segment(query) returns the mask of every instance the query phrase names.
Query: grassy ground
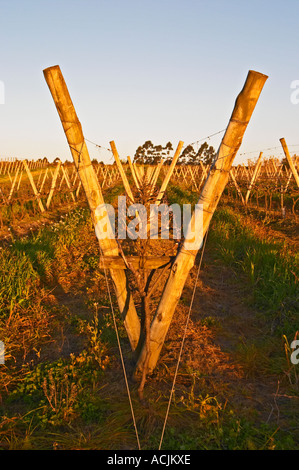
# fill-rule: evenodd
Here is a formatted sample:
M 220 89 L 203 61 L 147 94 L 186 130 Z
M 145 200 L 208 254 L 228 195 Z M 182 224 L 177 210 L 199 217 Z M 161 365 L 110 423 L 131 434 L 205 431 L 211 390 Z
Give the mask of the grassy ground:
M 122 372 L 104 276 L 98 265 L 99 256 L 97 242 L 86 207 L 74 209 L 52 224 L 43 226 L 23 237 L 12 238 L 0 249 L 0 339 L 5 342 L 6 362 L 1 366 L 0 449 L 136 449 L 137 443 Z M 298 368 L 290 363 L 288 347 L 298 328 L 296 313 L 298 263 L 281 242 L 261 235 L 231 208 L 220 207 L 212 222 L 174 395 L 162 449 L 298 449 Z M 126 334 L 119 316 L 117 321 L 126 362 L 141 445 L 142 449 L 156 449 L 159 443 L 185 320 L 195 279 L 196 266 L 190 275 L 165 343 L 157 369 L 147 382 L 145 389 L 146 406 L 138 401 L 137 384 L 131 379 L 132 361 Z M 196 202 L 196 195 L 170 186 L 168 197 L 170 202 Z M 123 190 L 118 186 L 108 193 L 110 203 Z

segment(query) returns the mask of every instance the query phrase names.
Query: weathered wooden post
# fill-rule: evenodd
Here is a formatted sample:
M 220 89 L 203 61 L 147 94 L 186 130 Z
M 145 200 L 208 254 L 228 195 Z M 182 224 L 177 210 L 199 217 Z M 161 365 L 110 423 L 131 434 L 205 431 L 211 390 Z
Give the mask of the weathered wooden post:
M 153 190 L 157 182 L 160 172 L 161 168 L 163 164 L 164 163 L 163 158 L 161 158 L 152 176 L 151 182 L 150 183 L 152 187 L 152 191 Z
M 295 179 L 297 185 L 299 188 L 299 177 L 296 168 L 290 155 L 289 152 L 287 145 L 284 138 L 281 138 L 280 141 L 284 151 L 286 157 L 292 173 Z
M 268 77 L 258 72 L 249 71 L 244 87 L 237 98 L 231 118 L 217 153 L 214 165 L 205 183 L 197 204 L 202 205 L 203 215 L 203 223 L 201 239 L 196 240 L 196 245 L 200 246 L 229 177 L 229 172 L 236 154 L 242 142 L 242 139 L 265 82 Z M 192 229 L 195 225 L 195 213 L 193 213 L 184 243 L 178 253 L 172 266 L 151 326 L 150 335 L 150 351 L 148 359 L 146 344 L 142 349 L 137 364 L 136 370 L 142 370 L 146 362 L 148 372 L 152 371 L 155 367 L 176 307 L 191 268 L 193 267 L 198 250 L 191 251 L 186 248 L 186 240 L 190 240 L 193 235 Z
M 140 165 L 139 167 L 135 162 L 134 164 L 134 161 L 132 165 L 134 170 L 139 183 L 139 186 L 141 186 L 143 178 L 143 173 Z
M 59 66 L 54 66 L 44 70 L 44 76 L 50 90 L 64 130 L 78 174 L 87 198 L 94 226 L 98 228 L 101 232 L 105 231 L 102 225 L 103 221 L 101 215 L 98 213 L 97 208 L 104 205 L 104 201 L 99 183 L 96 174 L 92 165 L 83 134 L 81 124 L 78 118 L 61 71 Z M 111 276 L 113 281 L 119 308 L 122 315 L 132 349 L 135 350 L 140 336 L 140 322 L 134 304 L 132 297 L 127 289 L 127 280 L 124 270 L 118 270 L 110 269 Z M 110 237 L 99 239 L 100 249 L 104 257 L 111 255 L 118 255 L 118 246 L 116 240 Z M 111 227 L 107 227 L 107 233 L 111 233 Z M 110 225 L 106 217 L 105 222 Z
M 204 165 L 200 159 L 200 163 L 199 161 L 202 171 L 202 173 L 199 185 L 199 189 L 207 177 L 207 171 Z
M 68 174 L 67 170 L 68 169 L 64 167 L 64 165 L 61 166 L 61 167 L 63 174 L 65 180 L 68 188 L 71 194 L 73 200 L 75 203 L 75 198 L 71 185 Z
M 41 212 L 43 213 L 45 210 L 45 209 L 42 202 L 40 198 L 40 195 L 37 189 L 32 175 L 29 168 L 27 160 L 24 160 L 23 163 L 24 166 L 28 177 L 34 193 L 37 199 L 38 204 Z
M 166 175 L 163 181 L 158 195 L 155 202 L 156 205 L 159 205 L 164 195 L 173 172 L 177 161 L 180 155 L 184 142 L 180 141 L 179 142 L 173 158 Z
M 13 194 L 14 190 L 18 175 L 19 172 L 19 168 L 17 168 L 17 170 L 15 174 L 15 175 L 10 191 L 8 198 L 8 202 L 10 202 L 11 199 Z
M 39 189 L 40 194 L 41 194 L 46 180 L 47 179 L 48 169 L 47 167 L 45 172 L 41 185 Z
M 125 190 L 132 204 L 134 203 L 134 199 L 128 180 L 119 157 L 119 156 L 114 140 L 110 142 L 111 149 L 117 165 L 120 174 L 122 179 Z
M 136 174 L 135 169 L 132 163 L 130 156 L 127 157 L 128 160 L 131 173 L 136 187 L 139 191 L 140 188 L 140 185 Z
M 238 193 L 243 204 L 244 206 L 245 204 L 245 203 L 243 195 L 239 186 L 236 180 L 234 173 L 231 168 L 229 173 L 232 180 Z
M 57 163 L 54 173 L 52 177 L 51 187 L 49 192 L 46 204 L 47 209 L 49 209 L 52 198 L 54 193 L 57 180 L 58 176 L 61 166 L 61 162 L 60 159 Z
M 264 152 L 260 152 L 252 177 L 246 194 L 245 199 L 245 204 L 247 204 L 249 197 L 251 191 L 255 181 L 259 173 L 261 165 L 261 161 L 263 153 Z
M 23 174 L 22 169 L 22 165 L 21 163 L 20 170 L 20 175 L 17 187 L 17 191 L 19 190 Z

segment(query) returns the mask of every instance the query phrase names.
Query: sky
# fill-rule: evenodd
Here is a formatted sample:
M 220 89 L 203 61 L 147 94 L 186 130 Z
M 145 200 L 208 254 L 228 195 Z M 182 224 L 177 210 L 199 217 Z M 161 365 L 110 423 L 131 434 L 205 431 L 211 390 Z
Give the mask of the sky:
M 246 162 L 248 158 L 256 160 L 261 150 L 265 156 L 273 155 L 283 157 L 279 139 L 284 136 L 292 154 L 299 151 L 299 27 L 299 0 L 29 0 L 0 0 L 0 159 L 12 156 L 31 159 L 47 157 L 52 162 L 56 157 L 71 160 L 71 154 L 55 107 L 43 75 L 43 69 L 58 64 L 64 76 L 86 138 L 102 147 L 88 143 L 91 157 L 109 163 L 113 161 L 109 142 L 113 140 L 121 157 L 134 156 L 135 150 L 148 139 L 156 145 L 172 142 L 174 149 L 181 139 L 186 144 L 206 140 L 218 150 L 222 134 L 205 138 L 226 128 L 237 96 L 242 88 L 249 70 L 255 70 L 269 76 L 248 126 L 235 163 Z

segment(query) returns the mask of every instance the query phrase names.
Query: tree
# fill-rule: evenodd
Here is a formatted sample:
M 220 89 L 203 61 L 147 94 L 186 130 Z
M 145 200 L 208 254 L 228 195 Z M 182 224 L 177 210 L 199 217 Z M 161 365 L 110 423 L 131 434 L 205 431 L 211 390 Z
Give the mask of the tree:
M 142 145 L 138 147 L 134 156 L 134 163 L 153 165 L 157 165 L 162 157 L 164 158 L 164 164 L 167 165 L 171 163 L 172 157 L 171 152 L 174 149 L 170 141 L 164 147 L 161 145 L 155 145 L 149 140 Z M 187 145 L 182 152 L 178 160 L 178 164 L 198 165 L 201 160 L 205 165 L 210 165 L 215 157 L 216 153 L 213 146 L 209 146 L 207 142 L 204 142 L 196 152 L 192 144 Z
M 190 164 L 191 161 L 195 161 L 194 160 L 196 156 L 196 153 L 192 145 L 187 145 L 182 152 L 179 158 L 178 163 L 179 164 Z
M 207 165 L 211 165 L 216 155 L 216 154 L 215 150 L 213 146 L 209 146 L 207 142 L 204 142 L 198 151 L 198 158 L 203 161 L 203 163 Z
M 214 148 L 211 145 L 210 147 L 206 141 L 200 147 L 196 153 L 192 143 L 185 147 L 178 161 L 179 164 L 198 165 L 201 160 L 205 165 L 210 165 L 215 157 L 216 153 Z
M 161 145 L 155 145 L 149 140 L 142 145 L 138 147 L 135 153 L 134 158 L 134 163 L 137 163 L 151 165 L 157 165 L 162 157 L 165 158 L 165 163 L 167 163 L 169 159 L 170 153 L 173 149 L 172 145 L 169 141 L 164 147 Z

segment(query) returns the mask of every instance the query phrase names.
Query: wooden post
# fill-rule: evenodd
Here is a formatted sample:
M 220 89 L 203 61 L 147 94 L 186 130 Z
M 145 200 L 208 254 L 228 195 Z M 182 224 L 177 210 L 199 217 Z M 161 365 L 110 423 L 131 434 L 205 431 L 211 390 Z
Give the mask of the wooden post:
M 126 174 L 124 170 L 117 151 L 114 141 L 110 142 L 111 149 L 115 159 L 118 169 L 122 179 L 125 190 L 132 204 L 133 202 L 134 204 L 134 199 Z
M 63 172 L 64 178 L 65 180 L 72 197 L 72 198 L 75 203 L 75 197 L 73 192 L 71 186 L 69 179 L 68 172 L 67 173 L 67 168 L 64 168 L 64 165 L 62 165 L 61 168 Z
M 198 189 L 197 184 L 194 177 L 194 169 L 189 166 L 188 165 L 188 170 L 194 185 L 195 189 L 196 190 L 200 189 L 199 188 Z
M 153 174 L 151 181 L 152 190 L 153 192 L 153 188 L 154 189 L 158 179 L 160 172 L 161 168 L 164 162 L 162 157 L 158 164 L 156 168 L 154 173 Z
M 59 184 L 59 191 L 62 187 L 63 183 L 65 179 L 65 172 L 63 172 L 62 167 L 63 169 L 63 164 L 61 164 L 60 168 L 61 170 L 61 174 L 62 172 L 61 178 Z
M 76 192 L 76 197 L 78 200 L 79 194 L 81 187 L 82 184 L 80 180 L 79 180 Z
M 44 207 L 40 198 L 39 192 L 38 192 L 28 165 L 27 160 L 24 160 L 23 163 L 28 177 L 32 187 L 34 193 L 37 199 L 39 207 L 41 212 L 43 212 L 45 211 Z
M 53 196 L 57 180 L 61 165 L 61 161 L 59 160 L 57 163 L 52 179 L 50 191 L 48 195 L 47 201 L 46 204 L 47 210 L 50 206 L 51 200 Z
M 231 169 L 229 173 L 234 184 L 238 193 L 243 204 L 244 206 L 245 204 L 245 203 L 243 195 L 239 186 L 237 182 L 233 172 L 232 169 Z
M 16 171 L 12 186 L 11 185 L 11 189 L 8 197 L 8 201 L 9 203 L 11 199 L 13 194 L 14 190 L 18 175 L 19 171 L 19 168 L 17 168 L 17 171 Z
M 134 181 L 135 183 L 135 185 L 138 190 L 140 189 L 140 185 L 136 174 L 135 169 L 132 163 L 130 156 L 127 157 L 129 164 L 130 170 Z
M 263 153 L 264 152 L 260 152 L 257 162 L 255 166 L 253 174 L 245 197 L 245 205 L 247 204 L 251 190 L 256 179 L 259 173 L 261 165 L 261 161 Z
M 141 167 L 134 163 L 132 165 L 139 183 L 139 185 L 140 187 L 142 182 L 143 176 L 142 172 Z
M 94 169 L 92 165 L 80 123 L 59 66 L 54 66 L 44 70 L 44 75 L 55 104 L 69 145 L 76 168 L 87 198 L 94 226 L 98 228 L 103 234 L 103 228 L 101 222 L 101 216 L 96 209 L 105 203 L 104 201 L 99 183 Z M 136 350 L 140 335 L 140 322 L 134 304 L 132 297 L 127 289 L 127 280 L 124 270 L 116 270 L 110 269 L 111 276 L 114 284 L 119 308 L 122 315 L 132 349 Z M 100 248 L 103 255 L 118 256 L 118 245 L 114 238 L 99 239 Z M 111 234 L 111 227 L 107 227 L 109 234 L 109 230 Z
M 159 205 L 163 197 L 175 167 L 177 161 L 180 155 L 184 142 L 180 141 L 179 142 L 177 148 L 167 173 L 161 186 L 159 193 L 155 202 L 156 205 Z
M 152 179 L 153 173 L 155 169 L 156 168 L 152 165 L 149 165 L 147 168 L 146 175 L 147 183 L 151 184 L 150 183 L 151 179 Z
M 20 175 L 17 187 L 17 191 L 18 191 L 20 186 L 23 174 L 22 169 L 21 167 L 20 170 Z
M 199 161 L 201 168 L 202 172 L 200 181 L 199 185 L 199 189 L 207 177 L 207 171 L 202 161 L 200 159 L 200 163 Z
M 289 153 L 289 151 L 286 143 L 284 138 L 281 138 L 280 141 L 284 151 L 286 157 L 293 175 L 295 179 L 297 185 L 299 188 L 299 177 L 296 169 L 292 159 Z
M 291 170 L 287 179 L 286 186 L 285 184 L 284 192 L 286 192 L 290 183 L 290 181 L 292 176 L 292 172 Z
M 265 82 L 268 77 L 258 72 L 249 71 L 245 84 L 236 101 L 232 115 L 216 156 L 216 160 L 203 187 L 198 203 L 202 206 L 203 214 L 203 225 L 200 238 L 196 240 L 196 245 L 201 247 L 202 239 L 206 233 L 212 217 L 229 177 L 229 172 L 236 154 L 242 143 L 242 139 Z M 165 286 L 151 326 L 150 341 L 150 352 L 148 358 L 146 345 L 144 344 L 137 363 L 136 370 L 142 370 L 147 361 L 147 371 L 151 372 L 155 367 L 176 307 L 190 270 L 193 267 L 198 250 L 192 251 L 186 249 L 186 241 L 193 237 L 192 229 L 195 225 L 193 213 L 184 242 L 175 259 Z
M 48 168 L 47 167 L 41 184 L 41 185 L 39 189 L 40 194 L 41 194 L 46 180 L 48 172 Z
M 41 173 L 43 172 L 40 171 L 38 177 L 37 184 L 36 184 L 38 188 L 40 181 L 41 177 Z

